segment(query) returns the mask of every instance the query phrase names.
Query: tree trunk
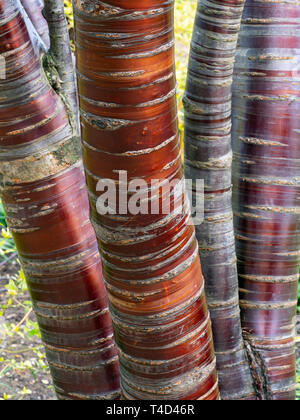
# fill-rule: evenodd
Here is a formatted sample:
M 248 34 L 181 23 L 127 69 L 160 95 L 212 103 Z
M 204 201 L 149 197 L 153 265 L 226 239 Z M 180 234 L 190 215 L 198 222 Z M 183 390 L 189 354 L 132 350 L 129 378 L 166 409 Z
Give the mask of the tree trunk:
M 244 348 L 240 318 L 236 257 L 233 225 L 231 171 L 232 159 L 231 136 L 231 94 L 234 59 L 244 3 L 244 0 L 220 0 L 212 2 L 205 0 L 199 0 L 192 42 L 188 73 L 188 78 L 184 100 L 185 112 L 185 177 L 195 180 L 204 179 L 205 193 L 204 199 L 205 213 L 204 222 L 195 228 L 199 245 L 205 283 L 205 289 L 212 321 L 220 390 L 222 399 L 256 399 L 246 353 Z
M 194 229 L 189 223 L 190 213 L 187 207 L 184 212 L 176 213 L 179 203 L 174 194 L 174 188 L 167 192 L 157 189 L 158 183 L 174 180 L 177 187 L 183 179 L 178 138 L 174 56 L 173 1 L 157 0 L 107 0 L 103 3 L 89 0 L 75 0 L 74 4 L 79 90 L 82 124 L 83 154 L 92 211 L 91 216 L 102 254 L 105 281 L 108 289 L 117 345 L 119 353 L 123 395 L 127 399 L 217 399 L 218 394 L 212 338 Z M 132 185 L 132 189 L 119 204 L 126 207 L 124 213 L 120 208 L 105 215 L 99 214 L 99 188 L 108 180 L 117 185 L 117 194 L 124 194 L 124 184 L 119 179 L 118 170 L 130 181 L 135 180 L 141 185 L 138 202 L 145 214 L 135 214 L 127 208 L 128 202 L 132 204 L 138 187 Z M 157 214 L 148 213 L 151 206 L 151 192 L 154 196 L 152 203 L 161 205 Z M 171 211 L 164 213 L 161 204 L 171 200 Z
M 67 22 L 65 17 L 64 8 L 64 4 L 62 0 L 44 0 L 45 8 L 44 6 L 43 13 L 49 26 L 50 38 L 50 50 L 48 56 L 54 64 L 58 77 L 59 88 L 60 96 L 63 96 L 65 107 L 68 107 L 68 114 L 72 116 L 72 125 L 76 129 L 76 133 L 79 136 L 80 131 L 79 126 L 79 113 L 78 104 L 77 87 L 72 53 L 70 47 L 70 42 Z
M 246 3 L 236 59 L 233 106 L 234 172 L 234 206 L 242 324 L 257 388 L 261 399 L 295 399 L 295 328 L 299 263 L 299 228 L 300 130 L 299 33 L 300 7 L 297 2 L 280 2 L 276 1 L 262 2 L 250 0 Z
M 0 0 L 0 53 L 6 64 L 6 78 L 0 80 L 0 156 L 1 196 L 7 216 L 7 222 L 14 238 L 25 274 L 34 309 L 45 345 L 47 357 L 58 397 L 64 399 L 76 399 L 119 398 L 119 378 L 117 354 L 114 346 L 112 326 L 104 284 L 101 277 L 101 265 L 94 232 L 89 222 L 89 208 L 80 156 L 80 145 L 74 125 L 70 124 L 71 118 L 64 105 L 66 101 L 62 94 L 62 100 L 48 83 L 38 57 L 34 49 L 17 2 L 13 0 Z M 54 68 L 47 67 L 47 75 L 53 74 Z

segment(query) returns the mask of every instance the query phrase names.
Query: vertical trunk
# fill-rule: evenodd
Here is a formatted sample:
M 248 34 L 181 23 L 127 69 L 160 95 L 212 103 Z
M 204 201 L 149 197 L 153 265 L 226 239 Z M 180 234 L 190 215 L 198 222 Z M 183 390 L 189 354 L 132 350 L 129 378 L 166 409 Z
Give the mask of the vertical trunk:
M 101 276 L 101 265 L 94 233 L 89 221 L 89 210 L 84 178 L 81 165 L 79 140 L 69 123 L 69 119 L 62 101 L 49 85 L 33 47 L 22 16 L 14 0 L 0 0 L 0 53 L 6 64 L 6 78 L 0 80 L 0 155 L 1 195 L 7 216 L 7 223 L 12 232 L 26 277 L 35 312 L 41 331 L 57 395 L 66 399 L 117 398 L 119 385 L 117 353 L 114 348 L 112 326 L 105 289 Z
M 76 79 L 74 69 L 72 53 L 70 47 L 70 41 L 67 23 L 64 12 L 64 2 L 61 0 L 44 0 L 45 6 L 43 10 L 44 15 L 48 24 L 50 36 L 50 48 L 48 56 L 48 65 L 53 64 L 57 73 L 57 81 L 60 94 L 64 99 L 64 104 L 68 107 L 69 115 L 73 116 L 71 122 L 79 135 L 79 115 Z
M 205 187 L 205 215 L 204 222 L 195 228 L 199 245 L 209 309 L 211 314 L 221 395 L 223 399 L 255 399 L 255 395 L 247 357 L 244 349 L 240 319 L 236 257 L 233 227 L 231 172 L 232 157 L 231 138 L 231 93 L 234 58 L 244 3 L 244 0 L 217 0 L 213 2 L 205 0 L 199 0 L 192 42 L 184 104 L 185 108 L 185 176 L 193 180 L 203 179 Z
M 279 2 L 275 0 L 264 2 L 250 0 L 246 2 L 236 61 L 233 107 L 234 162 L 234 205 L 242 323 L 258 391 L 261 399 L 295 399 L 295 327 L 299 262 L 299 225 L 300 133 L 300 100 L 299 37 L 300 7 L 298 2 Z
M 166 193 L 156 189 L 158 183 L 174 180 L 177 186 L 183 180 L 178 139 L 174 58 L 173 1 L 157 0 L 108 0 L 104 2 L 92 0 L 75 0 L 74 4 L 79 88 L 82 123 L 83 154 L 92 210 L 92 218 L 102 253 L 105 281 L 108 289 L 120 361 L 123 393 L 126 399 L 216 399 L 218 395 L 210 321 L 205 301 L 203 283 L 194 229 L 189 223 L 189 210 L 176 214 L 178 202 L 174 197 L 174 189 Z M 127 209 L 128 200 L 134 199 L 134 187 L 121 203 L 127 210 L 101 216 L 97 210 L 97 185 L 107 179 L 116 182 L 118 195 L 125 185 L 118 182 L 118 171 L 126 171 L 128 180 L 144 181 L 140 193 L 140 205 L 146 204 L 145 214 L 134 214 Z M 172 211 L 164 214 L 162 208 L 155 214 L 149 214 L 151 192 L 157 194 L 152 202 L 160 204 L 171 199 Z
M 50 43 L 49 36 L 49 32 L 47 23 L 42 14 L 43 6 L 43 0 L 20 0 L 20 1 L 37 32 L 43 41 L 46 47 L 49 47 Z

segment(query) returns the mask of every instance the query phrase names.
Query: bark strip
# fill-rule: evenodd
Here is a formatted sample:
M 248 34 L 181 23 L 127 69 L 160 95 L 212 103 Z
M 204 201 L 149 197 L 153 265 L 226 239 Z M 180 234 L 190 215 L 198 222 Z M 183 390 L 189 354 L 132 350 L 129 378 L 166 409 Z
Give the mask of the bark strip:
M 300 58 L 299 47 L 300 1 L 250 0 L 246 2 L 236 59 L 233 102 L 234 179 L 234 211 L 243 331 L 255 376 L 258 372 L 257 390 L 261 399 L 295 399 L 295 330 L 300 244 L 299 228 L 300 132 Z
M 16 2 L 12 0 L 0 0 L 0 53 L 6 64 L 6 78 L 0 80 L 0 178 L 1 196 L 7 217 L 7 222 L 15 241 L 41 332 L 57 395 L 62 399 L 104 399 L 119 398 L 119 374 L 116 350 L 114 346 L 112 324 L 108 309 L 108 302 L 102 277 L 101 264 L 94 232 L 89 221 L 89 208 L 80 154 L 80 142 L 72 130 L 63 102 L 50 86 L 42 69 L 39 58 L 33 48 L 28 31 Z
M 231 137 L 231 94 L 234 59 L 244 4 L 244 0 L 199 0 L 197 9 L 189 63 L 188 78 L 184 100 L 185 114 L 185 176 L 191 180 L 203 179 L 205 191 L 204 202 L 205 211 L 203 223 L 196 227 L 196 233 L 205 281 L 205 288 L 212 321 L 220 390 L 222 399 L 256 399 L 249 368 L 247 356 L 244 349 L 240 317 L 236 257 L 233 225 L 231 171 L 232 158 Z
M 193 226 L 189 224 L 190 212 L 188 207 L 178 213 L 179 201 L 175 196 L 174 190 L 183 180 L 178 134 L 175 81 L 173 15 L 174 1 L 155 0 L 74 0 L 79 94 L 82 126 L 83 154 L 92 211 L 91 216 L 102 254 L 105 280 L 108 291 L 120 361 L 123 396 L 127 399 L 218 399 L 218 391 L 210 321 L 204 295 L 203 281 L 198 254 L 198 247 Z M 119 179 L 119 170 L 125 172 L 129 181 L 141 179 L 146 183 L 140 189 L 140 205 L 146 205 L 146 214 L 134 214 L 128 210 L 127 204 L 133 201 L 137 189 L 133 187 L 118 204 L 117 214 L 100 215 L 97 203 L 101 194 L 97 189 L 105 179 L 116 182 L 117 196 L 123 194 L 124 184 Z M 156 186 L 175 180 L 173 187 L 166 192 Z M 170 200 L 170 211 L 164 213 L 161 205 Z M 151 203 L 158 206 L 157 214 L 150 211 Z M 125 204 L 125 212 L 119 209 Z
M 49 33 L 49 29 L 47 23 L 42 14 L 43 6 L 43 0 L 20 0 L 20 1 L 37 32 L 41 38 L 47 49 L 50 45 Z

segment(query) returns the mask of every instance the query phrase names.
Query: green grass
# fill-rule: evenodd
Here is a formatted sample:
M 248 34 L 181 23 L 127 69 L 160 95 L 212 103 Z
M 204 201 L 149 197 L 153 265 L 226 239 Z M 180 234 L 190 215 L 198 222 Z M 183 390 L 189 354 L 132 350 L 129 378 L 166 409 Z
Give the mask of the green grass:
M 4 259 L 7 259 L 12 253 L 16 252 L 16 249 L 11 235 L 8 229 L 7 230 L 7 225 L 5 219 L 5 215 L 2 203 L 0 200 L 0 261 Z

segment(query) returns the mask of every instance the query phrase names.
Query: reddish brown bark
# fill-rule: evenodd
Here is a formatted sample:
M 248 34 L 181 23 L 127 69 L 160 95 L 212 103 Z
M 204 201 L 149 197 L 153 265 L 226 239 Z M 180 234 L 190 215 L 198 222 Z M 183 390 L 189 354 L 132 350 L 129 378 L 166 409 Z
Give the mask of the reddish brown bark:
M 205 289 L 212 321 L 220 390 L 222 399 L 256 399 L 243 341 L 240 317 L 237 270 L 233 225 L 231 168 L 232 164 L 231 131 L 231 96 L 234 59 L 244 3 L 244 0 L 199 0 L 197 10 L 188 71 L 188 78 L 184 100 L 185 112 L 185 173 L 187 178 L 204 180 L 205 195 L 204 199 L 205 211 L 203 223 L 195 228 L 197 236 L 205 281 Z
M 300 128 L 299 39 L 300 7 L 297 2 L 255 1 L 246 2 L 236 61 L 233 106 L 234 166 L 234 205 L 240 292 L 240 304 L 242 311 L 242 323 L 259 395 L 263 399 L 295 399 L 295 327 L 300 246 L 299 235 L 299 212 L 300 146 L 299 138 Z
M 150 204 L 148 192 L 153 190 L 151 180 L 165 181 L 177 178 L 177 184 L 183 179 L 178 136 L 175 83 L 173 18 L 173 1 L 157 0 L 108 0 L 104 1 L 76 0 L 74 10 L 75 14 L 78 78 L 82 124 L 83 153 L 92 210 L 91 215 L 102 253 L 105 281 L 108 289 L 120 361 L 123 392 L 126 399 L 216 399 L 218 395 L 210 321 L 205 301 L 203 283 L 194 228 L 189 224 L 189 209 L 180 214 L 168 213 L 134 215 L 130 213 L 101 216 L 96 209 L 98 181 L 107 178 L 118 182 L 118 170 L 127 171 L 128 180 L 142 178 L 149 185 L 142 192 L 148 208 Z M 170 192 L 166 194 L 159 192 L 155 200 L 161 204 L 171 197 L 173 211 L 179 205 Z
M 41 331 L 57 395 L 63 399 L 76 399 L 119 398 L 119 377 L 117 356 L 113 341 L 112 326 L 105 289 L 101 276 L 101 264 L 94 232 L 89 222 L 89 209 L 84 177 L 81 165 L 79 140 L 74 135 L 63 103 L 47 82 L 38 58 L 32 46 L 26 26 L 15 1 L 0 0 L 0 53 L 6 62 L 6 78 L 0 81 L 0 156 L 1 196 L 7 216 L 7 223 L 12 232 L 26 277 L 35 312 Z

